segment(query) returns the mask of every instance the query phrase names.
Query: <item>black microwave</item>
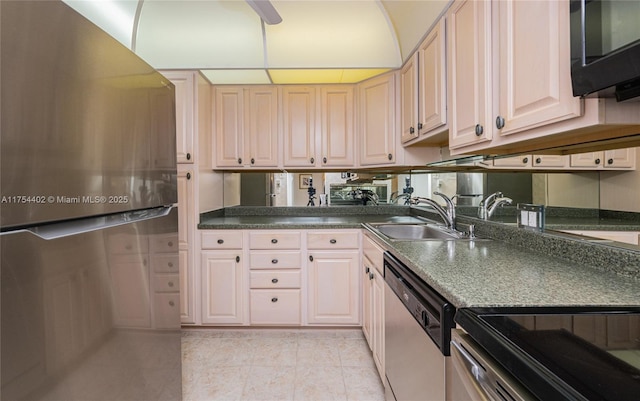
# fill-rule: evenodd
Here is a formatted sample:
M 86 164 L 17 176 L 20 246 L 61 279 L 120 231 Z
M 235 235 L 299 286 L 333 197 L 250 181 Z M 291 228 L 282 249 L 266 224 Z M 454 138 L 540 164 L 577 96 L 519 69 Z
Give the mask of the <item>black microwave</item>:
M 601 97 L 615 97 L 619 102 L 640 96 L 640 0 L 570 0 L 571 58 L 571 75 L 574 96 L 584 96 L 595 92 Z

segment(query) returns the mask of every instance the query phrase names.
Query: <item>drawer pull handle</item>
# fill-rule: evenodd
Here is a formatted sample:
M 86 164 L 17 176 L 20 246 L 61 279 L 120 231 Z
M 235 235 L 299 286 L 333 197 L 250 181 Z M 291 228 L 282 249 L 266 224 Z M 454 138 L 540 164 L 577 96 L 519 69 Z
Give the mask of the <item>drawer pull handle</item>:
M 279 280 L 276 278 L 274 278 L 270 281 L 275 284 L 278 283 Z
M 236 262 L 240 262 L 240 257 L 238 256 L 236 256 Z
M 173 246 L 173 242 L 171 240 L 169 243 L 168 241 L 168 246 L 171 247 Z
M 219 244 L 223 244 L 224 242 L 224 240 L 222 239 L 218 239 L 217 242 Z
M 272 259 L 271 263 L 273 264 L 277 264 L 278 263 L 278 259 Z
M 173 268 L 174 266 L 175 265 L 171 262 L 169 262 L 168 265 L 168 267 Z
M 169 283 L 168 281 L 168 286 L 171 287 L 175 286 L 174 285 L 174 284 L 171 280 Z
M 277 303 L 278 299 L 277 297 L 273 297 L 271 300 L 271 302 L 275 303 L 276 301 Z
M 175 306 L 175 302 L 173 301 L 169 301 L 169 305 L 172 307 Z
M 370 268 L 369 267 L 365 267 L 365 272 L 366 274 L 370 273 Z
M 274 238 L 274 239 L 271 240 L 271 243 L 275 244 L 278 243 L 278 240 Z
M 314 259 L 312 255 L 310 255 L 309 258 L 309 259 L 312 263 Z
M 373 273 L 369 273 L 369 278 L 371 281 L 374 277 L 374 274 Z
M 337 242 L 337 240 L 335 239 L 331 239 L 329 242 L 332 244 L 336 244 Z

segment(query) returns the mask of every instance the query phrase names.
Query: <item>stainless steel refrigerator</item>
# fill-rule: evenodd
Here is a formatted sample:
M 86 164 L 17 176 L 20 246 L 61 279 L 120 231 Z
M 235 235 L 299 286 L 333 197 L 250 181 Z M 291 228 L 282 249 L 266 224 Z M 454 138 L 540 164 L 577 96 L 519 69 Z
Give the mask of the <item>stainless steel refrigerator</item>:
M 0 259 L 1 328 L 0 333 L 1 379 L 0 400 L 181 400 L 180 294 L 178 253 L 174 85 L 126 48 L 59 0 L 47 1 L 0 1 L 1 20 Z

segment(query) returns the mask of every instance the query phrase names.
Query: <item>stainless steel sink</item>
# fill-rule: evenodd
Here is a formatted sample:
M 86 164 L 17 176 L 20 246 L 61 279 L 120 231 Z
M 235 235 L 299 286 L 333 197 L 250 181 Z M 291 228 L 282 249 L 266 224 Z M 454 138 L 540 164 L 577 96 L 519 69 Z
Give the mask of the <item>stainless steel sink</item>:
M 471 239 L 462 233 L 434 224 L 409 224 L 387 223 L 370 223 L 369 226 L 382 235 L 392 240 L 454 240 Z

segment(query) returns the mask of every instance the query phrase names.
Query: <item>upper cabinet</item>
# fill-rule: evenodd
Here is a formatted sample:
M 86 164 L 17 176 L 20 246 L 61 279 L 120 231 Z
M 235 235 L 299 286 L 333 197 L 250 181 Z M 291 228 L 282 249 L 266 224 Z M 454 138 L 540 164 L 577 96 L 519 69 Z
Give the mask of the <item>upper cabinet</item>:
M 354 167 L 354 154 L 355 140 L 354 101 L 353 86 L 349 85 L 344 86 L 323 86 L 320 91 L 321 93 L 321 142 L 322 156 L 321 165 L 324 167 Z
M 359 107 L 360 159 L 360 166 L 388 165 L 395 163 L 396 158 L 395 151 L 395 75 L 390 73 L 365 81 L 359 85 Z
M 315 167 L 317 164 L 316 149 L 316 88 L 311 86 L 285 86 L 282 91 L 282 109 L 284 136 L 284 167 Z
M 176 120 L 176 141 L 177 163 L 194 163 L 194 140 L 197 121 L 196 120 L 197 116 L 195 111 L 198 80 L 197 72 L 187 71 L 162 71 L 163 75 L 167 77 L 175 86 Z
M 269 86 L 247 87 L 226 87 L 222 86 L 214 88 L 214 122 L 216 141 L 216 166 L 240 168 L 245 167 L 278 167 L 279 160 L 278 131 L 278 116 L 277 112 L 278 96 L 277 87 Z
M 522 1 L 480 1 L 458 0 L 452 4 L 447 14 L 448 55 L 449 143 L 452 154 L 501 154 L 543 151 L 549 148 L 623 136 L 638 131 L 640 107 L 632 102 L 618 103 L 610 99 L 580 99 L 572 96 L 570 69 L 569 5 L 567 1 L 548 2 Z
M 424 143 L 442 144 L 447 142 L 447 100 L 445 18 L 442 18 L 429 33 L 412 57 L 406 62 L 401 71 L 401 128 L 403 144 Z

